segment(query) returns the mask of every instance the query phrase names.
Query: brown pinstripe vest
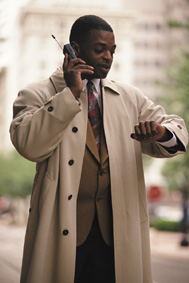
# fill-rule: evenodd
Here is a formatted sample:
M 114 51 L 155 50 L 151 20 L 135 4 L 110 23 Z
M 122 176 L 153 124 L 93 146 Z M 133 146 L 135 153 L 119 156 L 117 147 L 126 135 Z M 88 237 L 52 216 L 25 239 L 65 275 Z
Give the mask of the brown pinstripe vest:
M 111 201 L 110 182 L 109 161 L 105 138 L 103 128 L 103 126 L 101 130 L 100 157 L 99 155 L 90 123 L 88 120 L 87 135 L 86 146 L 79 190 L 77 202 L 77 246 L 81 245 L 86 239 L 90 231 L 94 217 L 96 211 L 97 212 L 98 220 L 101 233 L 104 240 L 108 245 L 112 245 L 113 241 L 112 222 L 112 212 Z

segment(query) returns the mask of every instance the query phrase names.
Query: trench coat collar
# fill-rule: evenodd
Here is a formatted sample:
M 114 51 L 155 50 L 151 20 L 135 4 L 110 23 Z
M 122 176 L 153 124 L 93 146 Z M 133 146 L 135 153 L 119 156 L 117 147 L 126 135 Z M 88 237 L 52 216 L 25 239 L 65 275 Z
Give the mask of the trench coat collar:
M 107 78 L 103 79 L 101 79 L 101 83 L 102 89 L 104 89 L 108 88 L 114 91 L 113 92 L 113 93 L 118 95 L 120 94 L 120 90 L 113 80 L 110 80 Z
M 50 79 L 56 92 L 61 92 L 66 86 L 67 88 L 65 81 L 63 77 L 63 72 L 62 67 L 60 67 L 51 75 Z M 107 79 L 102 79 L 101 82 L 102 88 L 108 88 L 114 91 L 112 92 L 119 95 L 120 90 L 119 90 L 117 85 L 115 85 L 114 81 L 112 81 L 106 78 Z

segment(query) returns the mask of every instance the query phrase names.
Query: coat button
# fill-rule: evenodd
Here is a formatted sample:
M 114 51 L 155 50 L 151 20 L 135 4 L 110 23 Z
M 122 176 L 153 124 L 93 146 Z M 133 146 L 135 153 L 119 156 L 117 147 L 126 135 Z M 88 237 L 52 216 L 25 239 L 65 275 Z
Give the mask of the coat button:
M 179 125 L 176 126 L 180 129 L 181 129 L 183 128 Z
M 97 199 L 97 203 L 98 202 L 103 199 L 102 197 L 98 197 Z
M 71 200 L 72 199 L 72 195 L 69 195 L 68 198 L 68 200 Z
M 53 110 L 53 106 L 49 106 L 48 109 L 49 112 L 52 112 Z
M 69 160 L 68 164 L 71 166 L 74 164 L 74 160 Z
M 69 232 L 66 228 L 65 230 L 63 230 L 62 234 L 65 236 L 67 236 Z
M 78 129 L 77 127 L 73 127 L 72 130 L 73 133 L 75 133 L 79 130 Z

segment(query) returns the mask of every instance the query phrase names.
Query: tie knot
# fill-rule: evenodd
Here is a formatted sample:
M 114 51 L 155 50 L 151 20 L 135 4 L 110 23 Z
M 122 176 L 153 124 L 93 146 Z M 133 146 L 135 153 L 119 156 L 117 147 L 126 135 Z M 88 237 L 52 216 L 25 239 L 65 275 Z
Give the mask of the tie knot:
M 93 90 L 93 82 L 89 80 L 87 84 L 87 88 L 89 91 Z

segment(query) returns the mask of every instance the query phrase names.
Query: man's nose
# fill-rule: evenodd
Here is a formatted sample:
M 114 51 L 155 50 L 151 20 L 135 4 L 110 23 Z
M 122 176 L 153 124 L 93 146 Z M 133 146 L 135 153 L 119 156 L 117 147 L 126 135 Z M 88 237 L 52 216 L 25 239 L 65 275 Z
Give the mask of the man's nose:
M 109 50 L 105 50 L 107 51 L 104 51 L 103 58 L 107 61 L 109 62 L 112 61 L 113 58 L 111 52 Z

